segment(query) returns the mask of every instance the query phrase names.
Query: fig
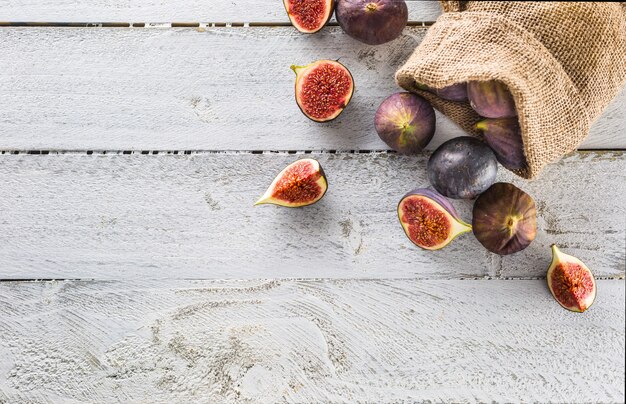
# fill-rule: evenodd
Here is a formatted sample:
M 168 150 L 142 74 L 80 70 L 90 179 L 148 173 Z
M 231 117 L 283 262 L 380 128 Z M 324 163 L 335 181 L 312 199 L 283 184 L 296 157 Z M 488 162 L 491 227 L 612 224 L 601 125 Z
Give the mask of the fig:
M 402 32 L 408 21 L 408 9 L 405 0 L 338 0 L 335 13 L 337 21 L 341 27 L 349 36 L 366 44 L 373 45 L 377 45 L 385 43 L 397 38 Z
M 517 118 L 502 118 L 498 119 L 486 119 L 479 122 L 475 125 L 476 129 L 482 131 L 484 140 L 491 148 L 494 152 L 498 161 L 506 168 L 512 170 L 520 169 L 526 167 L 526 160 L 524 154 L 524 148 L 521 134 L 521 130 Z
M 497 172 L 497 160 L 492 150 L 484 143 L 472 137 L 463 136 L 448 140 L 435 150 L 428 161 L 427 169 L 430 182 L 437 191 L 445 196 L 456 199 L 474 199 L 494 183 Z
M 434 191 L 427 189 L 415 189 L 404 196 L 398 204 L 398 216 L 401 224 L 408 238 L 419 247 L 429 250 L 437 250 L 443 248 L 459 235 L 471 231 L 471 225 L 462 221 L 453 206 L 445 197 Z
M 512 184 L 499 182 L 494 184 L 477 198 L 473 208 L 473 214 L 472 225 L 474 234 L 478 240 L 487 250 L 500 255 L 508 255 L 525 249 L 534 239 L 536 235 L 536 208 L 533 198 L 523 191 Z
M 457 83 L 452 85 L 438 89 L 434 89 L 434 93 L 441 98 L 450 101 L 460 102 L 468 100 L 467 83 Z
M 504 83 L 497 81 L 470 81 L 467 86 L 468 96 L 472 108 L 481 116 L 489 118 L 508 118 L 517 116 L 513 97 Z
M 335 4 L 335 0 L 283 0 L 284 6 L 287 12 L 289 18 L 293 26 L 299 31 L 303 33 L 315 33 L 322 29 L 330 19 L 334 10 Z
M 326 193 L 328 186 L 326 177 L 322 168 L 318 161 L 308 158 L 299 160 L 287 166 L 279 173 L 265 193 L 254 205 L 267 204 L 273 204 L 293 208 L 311 205 L 321 199 Z
M 399 92 L 391 95 L 382 102 L 375 115 L 375 128 L 381 139 L 391 148 L 402 154 L 413 154 L 422 151 L 432 138 L 435 131 L 435 111 L 428 101 L 417 95 L 406 92 Z
M 547 272 L 547 280 L 548 286 L 553 296 L 561 306 L 568 310 L 576 312 L 583 312 L 591 306 L 595 300 L 597 287 L 595 279 L 592 273 L 584 263 L 577 258 L 561 252 L 556 245 L 552 245 L 552 260 Z
M 330 121 L 338 117 L 350 101 L 354 90 L 354 85 L 352 75 L 346 67 L 337 61 L 329 60 L 320 60 L 305 66 L 298 66 L 292 65 L 291 69 L 296 73 L 295 92 L 297 104 L 305 116 L 316 122 L 325 122 Z

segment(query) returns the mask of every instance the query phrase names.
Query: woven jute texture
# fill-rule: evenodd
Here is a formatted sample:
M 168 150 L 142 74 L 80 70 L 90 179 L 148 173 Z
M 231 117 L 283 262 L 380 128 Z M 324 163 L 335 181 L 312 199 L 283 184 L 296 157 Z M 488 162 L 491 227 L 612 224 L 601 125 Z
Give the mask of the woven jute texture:
M 516 103 L 528 167 L 514 172 L 525 178 L 535 178 L 545 166 L 575 149 L 587 135 L 591 125 L 621 89 L 626 79 L 626 3 L 475 1 L 441 1 L 444 11 L 408 60 L 396 73 L 396 82 L 405 89 L 417 93 L 428 99 L 436 108 L 456 122 L 470 134 L 480 137 L 473 125 L 481 119 L 467 103 L 449 102 L 420 89 L 419 84 L 437 88 L 473 80 L 499 80 L 508 86 Z

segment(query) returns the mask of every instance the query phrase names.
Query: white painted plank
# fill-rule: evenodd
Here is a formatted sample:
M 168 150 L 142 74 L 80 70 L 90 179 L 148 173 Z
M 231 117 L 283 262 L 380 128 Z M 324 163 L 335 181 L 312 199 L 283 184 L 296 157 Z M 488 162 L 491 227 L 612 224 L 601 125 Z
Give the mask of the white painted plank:
M 43 156 L 7 154 L 0 156 L 0 179 L 3 194 L 0 205 L 0 279 L 47 278 L 120 279 L 206 279 L 283 277 L 306 278 L 375 278 L 398 277 L 439 278 L 496 277 L 543 277 L 550 260 L 549 246 L 555 242 L 587 263 L 597 276 L 624 277 L 626 212 L 622 197 L 626 192 L 626 157 L 623 152 L 601 153 L 578 153 L 547 169 L 539 179 L 529 183 L 501 170 L 499 179 L 516 183 L 536 199 L 539 211 L 537 240 L 523 252 L 502 259 L 486 251 L 471 234 L 464 235 L 439 252 L 422 251 L 410 243 L 398 222 L 395 209 L 400 198 L 413 188 L 428 185 L 426 170 L 427 156 L 407 157 L 384 153 L 360 154 L 311 154 L 324 166 L 331 188 L 319 203 L 299 210 L 268 206 L 251 206 L 285 165 L 304 156 L 283 154 L 104 155 L 68 154 Z M 456 205 L 465 221 L 471 220 L 471 201 L 456 201 Z
M 624 396 L 624 280 L 599 281 L 598 301 L 584 314 L 568 313 L 552 299 L 544 281 L 431 281 L 401 280 L 353 281 L 178 281 L 165 283 L 75 282 L 1 283 L 0 293 L 0 400 L 16 404 L 38 402 L 204 402 L 208 403 L 273 402 L 391 403 L 402 402 L 620 402 Z
M 289 22 L 281 0 L 212 0 L 208 1 L 196 0 L 163 1 L 159 0 L 89 0 L 78 2 L 70 0 L 0 0 L 0 21 L 36 21 L 59 22 L 186 22 Z M 409 9 L 409 18 L 413 21 L 434 21 L 441 13 L 441 9 L 437 1 L 409 0 L 407 4 Z
M 338 27 L 330 28 L 315 36 L 300 35 L 289 27 L 273 28 L 217 28 L 199 32 L 195 29 L 118 29 L 32 28 L 3 28 L 0 40 L 3 56 L 0 60 L 0 84 L 4 90 L 0 102 L 0 149 L 135 149 L 252 150 L 387 149 L 373 128 L 373 117 L 377 107 L 386 96 L 399 90 L 393 79 L 396 69 L 410 54 L 422 38 L 426 28 L 408 28 L 405 35 L 390 44 L 376 47 L 366 46 L 344 35 Z M 305 64 L 321 58 L 338 58 L 352 70 L 356 84 L 356 93 L 350 105 L 335 122 L 318 124 L 307 119 L 298 109 L 293 94 L 294 74 L 288 67 L 292 64 Z M 626 90 L 609 107 L 605 115 L 594 127 L 583 148 L 625 148 L 626 112 Z M 439 114 L 437 131 L 431 149 L 448 139 L 463 134 L 459 128 Z

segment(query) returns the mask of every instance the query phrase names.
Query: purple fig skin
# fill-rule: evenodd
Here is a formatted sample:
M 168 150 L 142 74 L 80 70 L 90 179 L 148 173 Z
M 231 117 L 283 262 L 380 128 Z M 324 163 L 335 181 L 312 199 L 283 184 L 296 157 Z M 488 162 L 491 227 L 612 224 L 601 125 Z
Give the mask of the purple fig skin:
M 430 157 L 427 168 L 430 183 L 438 192 L 447 197 L 455 199 L 474 199 L 488 188 L 495 182 L 498 164 L 494 153 L 486 144 L 475 138 L 462 136 L 447 141 L 437 148 Z
M 503 118 L 499 119 L 486 119 L 475 124 L 476 129 L 482 131 L 485 142 L 491 147 L 500 163 L 506 168 L 510 170 L 516 170 L 526 167 L 526 160 L 524 154 L 524 148 L 521 134 L 521 130 L 517 118 Z
M 402 197 L 401 201 L 410 196 L 414 195 L 418 195 L 423 196 L 430 199 L 434 201 L 443 207 L 452 217 L 458 221 L 463 222 L 459 215 L 452 204 L 447 198 L 435 191 L 425 188 L 418 188 L 409 192 Z
M 337 20 L 339 24 L 346 33 L 353 38 L 370 45 L 377 45 L 385 43 L 397 38 L 402 32 L 408 21 L 408 8 L 404 0 L 338 0 L 336 7 L 335 14 Z
M 527 248 L 536 237 L 536 207 L 532 197 L 512 184 L 499 182 L 492 185 L 489 189 L 479 196 L 474 205 L 472 224 L 474 234 L 478 240 L 487 250 L 500 255 L 506 255 L 515 253 Z
M 421 152 L 431 140 L 434 134 L 436 121 L 434 109 L 427 100 L 417 95 L 406 92 L 399 92 L 391 95 L 383 101 L 376 112 L 374 121 L 376 130 L 380 137 L 389 147 L 402 154 L 413 154 Z
M 458 83 L 439 89 L 435 89 L 434 93 L 439 96 L 439 97 L 449 101 L 460 102 L 466 101 L 468 98 L 467 87 L 467 83 Z
M 467 88 L 467 83 L 458 83 L 438 89 L 430 87 L 426 85 L 419 83 L 415 83 L 415 85 L 418 89 L 432 93 L 443 99 L 450 101 L 459 102 L 468 101 Z
M 505 84 L 497 81 L 472 81 L 467 84 L 468 97 L 472 108 L 480 115 L 487 118 L 509 118 L 517 116 L 514 99 Z

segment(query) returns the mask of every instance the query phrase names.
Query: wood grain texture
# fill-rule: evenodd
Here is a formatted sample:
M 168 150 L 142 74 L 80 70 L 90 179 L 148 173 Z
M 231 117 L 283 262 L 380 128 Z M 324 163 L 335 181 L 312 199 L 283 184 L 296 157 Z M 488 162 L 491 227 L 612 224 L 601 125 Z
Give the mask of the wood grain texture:
M 127 22 L 249 22 L 285 23 L 289 21 L 281 0 L 256 0 L 252 1 L 232 0 L 180 0 L 175 2 L 154 0 L 89 0 L 78 2 L 70 0 L 0 0 L 0 21 L 41 21 L 64 22 L 108 22 L 112 21 Z M 413 21 L 434 21 L 441 13 L 441 9 L 437 1 L 426 1 L 408 0 L 409 19 Z
M 236 403 L 315 402 L 343 403 L 348 402 L 620 402 L 624 395 L 624 281 L 600 280 L 597 302 L 584 314 L 566 312 L 552 299 L 544 281 L 441 281 L 393 280 L 371 281 L 313 281 L 173 281 L 168 284 L 149 282 L 54 282 L 0 283 L 0 401 L 16 404 L 38 402 L 164 402 Z
M 515 183 L 535 198 L 538 208 L 538 237 L 525 251 L 503 258 L 487 252 L 471 234 L 461 236 L 442 251 L 430 252 L 418 249 L 406 238 L 397 218 L 396 205 L 404 194 L 417 186 L 428 186 L 426 171 L 427 155 L 406 157 L 385 153 L 355 154 L 306 154 L 321 161 L 331 186 L 325 197 L 315 205 L 300 209 L 252 205 L 282 168 L 304 155 L 267 153 L 263 154 L 206 153 L 187 155 L 106 155 L 66 154 L 41 156 L 4 154 L 0 156 L 0 181 L 3 191 L 0 210 L 0 279 L 75 279 L 192 279 L 289 277 L 298 278 L 401 278 L 543 277 L 550 261 L 549 246 L 554 243 L 586 262 L 598 277 L 624 277 L 626 159 L 623 152 L 588 153 L 573 154 L 551 167 L 537 180 L 529 183 L 501 170 L 498 179 Z M 454 201 L 464 219 L 471 220 L 471 201 Z
M 333 26 L 314 36 L 299 35 L 291 27 L 257 28 L 158 29 L 2 28 L 0 39 L 3 56 L 0 60 L 0 84 L 4 92 L 0 102 L 0 149 L 206 150 L 379 150 L 387 148 L 373 129 L 373 116 L 378 106 L 386 96 L 399 90 L 393 78 L 395 72 L 422 39 L 427 29 L 417 27 L 407 28 L 403 36 L 387 45 L 376 47 L 360 44 Z M 339 59 L 350 68 L 355 78 L 356 92 L 350 105 L 336 121 L 320 125 L 309 120 L 299 111 L 294 99 L 294 77 L 290 64 L 305 64 L 321 58 Z M 626 94 L 625 90 L 608 108 L 605 114 L 594 126 L 582 148 L 626 148 L 626 117 Z M 429 147 L 433 149 L 447 139 L 464 134 L 460 128 L 438 114 L 437 132 Z

